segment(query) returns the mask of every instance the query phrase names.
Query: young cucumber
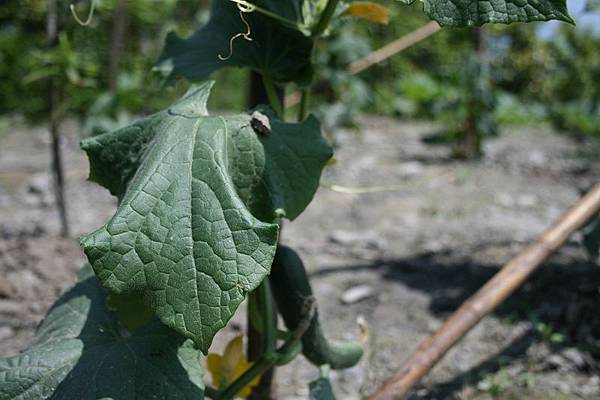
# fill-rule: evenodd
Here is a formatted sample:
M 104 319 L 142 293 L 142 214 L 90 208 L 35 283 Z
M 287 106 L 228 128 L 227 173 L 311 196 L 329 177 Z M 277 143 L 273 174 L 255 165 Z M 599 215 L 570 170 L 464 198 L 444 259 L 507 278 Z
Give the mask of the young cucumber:
M 284 320 L 287 329 L 292 331 L 297 328 L 302 319 L 307 303 L 313 295 L 305 268 L 300 258 L 296 252 L 286 246 L 278 245 L 270 277 L 272 290 L 278 309 Z M 328 364 L 334 369 L 344 369 L 354 366 L 360 359 L 363 353 L 362 345 L 357 342 L 346 342 L 330 341 L 325 337 L 319 321 L 318 312 L 315 312 L 308 328 L 302 337 L 302 351 L 305 357 L 312 363 L 318 366 Z

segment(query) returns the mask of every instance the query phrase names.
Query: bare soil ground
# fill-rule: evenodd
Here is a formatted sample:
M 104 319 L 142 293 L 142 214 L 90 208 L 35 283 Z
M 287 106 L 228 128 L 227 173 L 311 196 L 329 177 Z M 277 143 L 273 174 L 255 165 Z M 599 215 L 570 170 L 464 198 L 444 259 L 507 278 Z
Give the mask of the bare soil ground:
M 431 124 L 402 122 L 372 117 L 361 119 L 359 131 L 340 130 L 335 133 L 337 164 L 328 168 L 315 200 L 302 216 L 284 226 L 283 242 L 297 249 L 308 265 L 326 330 L 333 338 L 359 338 L 358 317 L 366 320 L 369 330 L 366 356 L 356 368 L 332 374 L 338 399 L 358 399 L 370 392 L 405 361 L 422 340 L 433 332 L 460 304 L 575 201 L 581 191 L 600 179 L 600 166 L 580 156 L 586 145 L 555 134 L 543 127 L 511 129 L 487 143 L 483 160 L 468 163 L 452 160 L 449 148 L 424 145 L 420 139 L 436 130 Z M 589 262 L 575 237 L 551 259 L 509 301 L 484 320 L 453 349 L 411 395 L 411 399 L 600 399 L 600 316 L 600 269 Z M 66 125 L 63 149 L 66 156 L 69 210 L 74 239 L 60 239 L 49 174 L 48 135 L 44 129 L 16 129 L 0 134 L 0 356 L 14 355 L 26 345 L 50 305 L 73 280 L 84 258 L 75 238 L 100 226 L 113 212 L 117 203 L 105 190 L 86 181 L 87 163 L 79 148 L 75 125 Z M 316 370 L 300 359 L 276 372 L 279 399 L 307 399 L 307 383 L 318 375 Z M 348 194 L 331 190 L 328 185 L 359 187 L 401 185 L 392 191 Z M 244 327 L 243 309 L 217 339 L 215 349 L 220 350 L 228 338 Z M 360 285 L 367 297 L 347 304 L 341 301 Z

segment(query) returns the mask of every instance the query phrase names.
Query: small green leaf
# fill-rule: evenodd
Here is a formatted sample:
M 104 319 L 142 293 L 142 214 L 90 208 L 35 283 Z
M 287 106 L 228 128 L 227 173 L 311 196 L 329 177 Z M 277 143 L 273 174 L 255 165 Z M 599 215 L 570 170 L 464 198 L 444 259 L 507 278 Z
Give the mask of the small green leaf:
M 257 134 L 252 127 L 250 116 L 212 117 L 206 114 L 206 101 L 212 82 L 190 90 L 185 97 L 168 109 L 127 128 L 83 142 L 82 147 L 88 152 L 91 164 L 91 177 L 123 198 L 115 215 L 105 226 L 81 240 L 94 270 L 104 286 L 119 294 L 134 293 L 141 296 L 163 323 L 194 340 L 203 352 L 207 351 L 215 333 L 225 325 L 249 291 L 254 290 L 268 274 L 273 260 L 278 232 L 277 225 L 271 223 L 281 212 L 293 219 L 309 204 L 318 186 L 321 170 L 331 156 L 331 149 L 321 137 L 318 121 L 312 117 L 300 124 L 287 124 L 274 119 L 269 122 L 273 130 L 266 136 Z M 135 129 L 141 138 L 137 153 L 129 149 Z M 121 161 L 119 169 L 113 165 Z
M 424 5 L 424 11 L 429 18 L 435 20 L 443 26 L 462 27 L 467 26 L 477 26 L 487 23 L 504 23 L 558 20 L 574 23 L 568 12 L 566 0 L 422 0 Z
M 322 377 L 314 381 L 309 384 L 309 400 L 335 400 L 335 397 L 329 379 Z
M 199 361 L 200 353 L 191 342 L 154 320 L 128 337 L 121 336 L 116 318 L 105 305 L 106 292 L 99 284 L 96 277 L 90 276 L 65 293 L 53 307 L 39 329 L 31 345 L 22 353 L 14 357 L 0 359 L 0 399 L 39 400 L 43 399 L 86 400 L 104 399 L 125 400 L 164 399 L 201 400 L 203 396 L 202 370 Z
M 327 4 L 327 0 L 304 0 L 302 3 L 302 18 L 305 26 L 311 27 L 318 22 L 318 19 L 325 8 Z
M 321 171 L 333 154 L 331 148 L 322 137 L 319 121 L 312 115 L 301 123 L 293 124 L 271 118 L 272 133 L 267 137 L 256 139 L 256 135 L 251 129 L 243 128 L 248 126 L 248 116 L 241 116 L 236 119 L 230 119 L 230 130 L 236 140 L 231 141 L 235 149 L 231 154 L 233 161 L 230 165 L 233 181 L 242 199 L 256 217 L 267 222 L 282 214 L 292 221 L 307 207 L 319 186 Z M 250 167 L 254 170 L 255 174 L 249 174 Z
M 311 80 L 312 74 L 311 56 L 313 41 L 302 33 L 298 27 L 289 26 L 274 18 L 264 15 L 258 11 L 243 14 L 243 18 L 247 21 L 250 31 L 245 24 L 235 3 L 227 0 L 212 0 L 211 17 L 208 23 L 186 39 L 181 39 L 173 32 L 169 33 L 162 53 L 156 68 L 170 80 L 179 75 L 191 80 L 207 80 L 215 70 L 225 67 L 248 67 L 255 70 L 268 73 L 275 81 L 305 83 Z M 255 0 L 251 3 L 280 17 L 292 25 L 301 23 L 301 0 Z M 237 34 L 248 33 L 249 40 Z

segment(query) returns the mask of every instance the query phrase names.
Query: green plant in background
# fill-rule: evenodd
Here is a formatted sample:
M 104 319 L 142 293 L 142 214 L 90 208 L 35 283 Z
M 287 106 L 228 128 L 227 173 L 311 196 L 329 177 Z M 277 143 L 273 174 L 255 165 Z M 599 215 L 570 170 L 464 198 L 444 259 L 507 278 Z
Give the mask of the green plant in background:
M 482 155 L 482 142 L 484 138 L 496 135 L 498 128 L 494 113 L 496 104 L 496 94 L 490 83 L 489 66 L 479 51 L 470 58 L 466 65 L 462 76 L 464 95 L 462 96 L 465 115 L 464 124 L 454 131 L 458 141 L 455 151 L 456 155 L 462 158 L 473 159 Z
M 204 80 L 223 67 L 232 66 L 253 70 L 261 76 L 271 109 L 260 107 L 248 113 L 224 116 L 208 114 L 207 105 L 212 82 L 192 86 L 182 98 L 155 114 L 111 132 L 83 140 L 82 146 L 90 159 L 90 178 L 106 188 L 120 200 L 116 213 L 104 226 L 80 239 L 91 266 L 83 270 L 78 284 L 61 297 L 36 335 L 31 346 L 20 355 L 0 360 L 0 399 L 135 399 L 233 399 L 273 367 L 288 363 L 301 353 L 319 369 L 320 378 L 310 385 L 312 398 L 332 399 L 327 370 L 349 368 L 358 362 L 363 351 L 359 344 L 329 341 L 323 332 L 307 275 L 298 253 L 277 243 L 283 219 L 293 220 L 307 207 L 317 190 L 322 169 L 333 153 L 321 135 L 320 121 L 307 113 L 309 90 L 314 77 L 315 42 L 323 40 L 333 22 L 344 16 L 351 5 L 337 0 L 217 0 L 212 2 L 210 20 L 186 39 L 170 33 L 157 66 L 172 82 L 180 75 L 191 80 Z M 555 19 L 571 21 L 563 1 L 496 2 L 506 12 L 496 13 L 492 8 L 474 7 L 472 1 L 427 0 L 425 14 L 445 25 L 460 26 Z M 247 297 L 249 322 L 260 338 L 258 355 L 244 372 L 227 370 L 225 360 L 236 353 L 234 345 L 220 362 L 211 362 L 216 386 L 205 386 L 199 357 L 208 352 L 215 335 L 224 327 Z M 304 90 L 297 122 L 286 122 L 279 89 L 291 82 Z M 273 301 L 286 326 L 285 332 L 276 328 Z M 362 3 L 363 13 L 371 13 L 375 6 Z
M 0 85 L 3 95 L 0 101 L 0 114 L 21 113 L 27 120 L 36 123 L 48 117 L 48 106 L 45 98 L 47 79 L 51 77 L 57 78 L 62 88 L 64 104 L 61 108 L 65 116 L 76 116 L 89 126 L 94 118 L 117 119 L 119 114 L 131 115 L 154 112 L 165 107 L 186 91 L 182 84 L 172 89 L 163 87 L 160 78 L 151 70 L 159 54 L 157 49 L 166 31 L 176 28 L 185 33 L 190 32 L 192 23 L 197 19 L 202 19 L 202 12 L 195 17 L 198 2 L 190 0 L 168 1 L 140 0 L 126 0 L 126 25 L 122 36 L 115 39 L 122 47 L 118 54 L 110 53 L 113 46 L 114 16 L 119 0 L 96 0 L 97 9 L 89 25 L 84 30 L 71 16 L 69 9 L 70 1 L 57 0 L 58 22 L 61 33 L 58 47 L 51 50 L 47 49 L 46 24 L 47 0 L 28 0 L 24 1 L 6 0 L 0 8 Z M 88 5 L 81 3 L 76 6 L 75 11 L 82 16 L 88 12 Z M 118 68 L 111 72 L 109 67 L 113 62 L 112 57 L 117 58 Z M 115 87 L 111 88 L 111 80 L 117 81 Z
M 530 120 L 537 121 L 548 120 L 558 129 L 580 136 L 597 137 L 600 111 L 598 107 L 600 89 L 598 82 L 600 43 L 598 36 L 588 29 L 562 26 L 555 30 L 550 39 L 538 34 L 535 26 L 516 25 L 509 29 L 496 27 L 489 32 L 496 42 L 497 50 L 492 55 L 493 80 L 496 87 L 502 92 L 501 96 L 509 96 L 519 104 L 519 108 L 530 114 Z M 509 122 L 513 119 L 504 111 L 500 120 Z M 594 1 L 588 1 L 586 10 L 590 12 L 594 11 Z
M 563 343 L 565 340 L 565 335 L 556 331 L 554 327 L 544 322 L 536 322 L 535 325 L 535 329 L 542 339 L 543 340 L 549 343 L 556 344 Z
M 320 43 L 315 56 L 316 71 L 315 84 L 312 90 L 313 101 L 322 104 L 319 108 L 318 115 L 326 131 L 330 131 L 335 127 L 342 125 L 354 125 L 354 117 L 357 112 L 369 105 L 373 97 L 372 91 L 367 82 L 358 76 L 351 74 L 348 70 L 348 66 L 353 62 L 368 54 L 371 50 L 370 44 L 366 37 L 355 32 L 354 26 L 350 24 L 342 24 L 330 34 L 326 43 Z
M 47 98 L 48 79 L 54 80 L 58 92 L 62 93 L 60 109 L 62 115 L 69 109 L 78 107 L 83 93 L 93 93 L 97 86 L 97 81 L 101 68 L 98 62 L 77 52 L 77 44 L 64 30 L 58 34 L 56 46 L 49 48 L 46 32 L 46 20 L 47 6 L 46 1 L 31 0 L 21 4 L 15 1 L 8 1 L 0 10 L 0 27 L 2 31 L 0 38 L 0 77 L 0 85 L 3 95 L 0 101 L 0 113 L 8 113 L 18 110 L 31 120 L 38 121 L 48 117 L 49 109 Z M 29 96 L 22 96 L 25 91 Z
M 548 43 L 549 50 L 554 56 L 546 67 L 548 76 L 553 78 L 545 80 L 541 90 L 541 98 L 548 107 L 550 119 L 557 128 L 570 131 L 574 133 L 600 137 L 600 39 L 590 32 L 570 29 L 561 29 L 560 39 Z
M 596 91 L 598 79 L 593 77 L 600 43 L 596 35 L 579 27 L 561 26 L 549 40 L 539 33 L 539 26 L 527 24 L 514 24 L 509 26 L 494 26 L 486 29 L 489 63 L 490 85 L 495 89 L 496 105 L 494 113 L 499 126 L 550 121 L 559 129 L 579 135 L 595 136 L 599 113 L 591 109 L 590 92 Z M 454 118 L 445 111 L 466 103 L 466 99 L 460 90 L 462 85 L 460 72 L 465 70 L 465 61 L 471 58 L 472 48 L 467 30 L 453 30 L 449 29 L 432 36 L 426 42 L 405 50 L 400 56 L 389 59 L 360 76 L 374 89 L 373 103 L 366 108 L 369 112 L 381 113 L 408 118 L 426 118 L 454 126 L 461 123 L 460 119 Z M 376 36 L 374 48 L 381 46 L 381 37 L 391 38 L 400 36 L 405 31 L 398 31 L 410 24 L 414 28 L 424 23 L 409 7 L 410 18 L 392 13 L 391 21 L 399 23 L 386 30 L 396 32 L 394 36 L 385 36 L 380 32 L 371 32 Z M 568 86 L 572 78 L 574 84 L 565 90 L 559 86 Z M 589 1 L 588 10 L 593 11 L 593 1 Z M 573 57 L 581 49 L 583 57 Z M 395 81 L 395 85 L 389 85 L 389 77 Z M 377 78 L 386 75 L 386 81 Z
M 586 5 L 585 10 L 588 12 L 600 12 L 600 2 L 597 0 L 588 0 L 586 3 Z
M 455 157 L 470 159 L 479 157 L 482 152 L 482 140 L 497 135 L 498 127 L 496 115 L 497 92 L 492 86 L 489 68 L 489 64 L 483 60 L 480 55 L 470 55 L 464 63 L 462 70 L 457 72 L 451 77 L 446 77 L 443 83 L 425 74 L 417 74 L 397 81 L 398 89 L 404 96 L 395 99 L 394 105 L 396 110 L 407 116 L 427 118 L 436 120 L 444 127 L 442 131 L 428 136 L 424 139 L 426 143 L 435 144 L 452 144 Z
M 5 1 L 0 12 L 0 52 L 2 59 L 0 70 L 0 88 L 3 94 L 0 104 L 0 113 L 13 114 L 18 110 L 28 121 L 37 122 L 47 118 L 51 141 L 50 146 L 55 197 L 60 216 L 61 236 L 70 236 L 65 191 L 65 182 L 61 152 L 62 122 L 69 116 L 79 116 L 86 119 L 86 127 L 89 132 L 105 130 L 96 123 L 100 118 L 105 126 L 112 127 L 125 122 L 126 113 L 116 111 L 126 106 L 133 110 L 142 110 L 152 102 L 143 98 L 156 99 L 161 98 L 164 105 L 169 103 L 168 91 L 160 89 L 159 79 L 155 79 L 156 85 L 139 85 L 143 90 L 135 90 L 137 102 L 126 104 L 122 101 L 124 89 L 116 87 L 123 67 L 130 68 L 122 59 L 129 36 L 126 23 L 129 18 L 132 27 L 152 21 L 152 12 L 128 13 L 128 9 L 140 11 L 139 2 L 149 4 L 149 0 L 136 0 L 124 3 L 125 0 L 106 0 L 92 3 L 104 9 L 111 18 L 95 18 L 85 22 L 78 18 L 70 19 L 69 8 L 70 2 L 65 0 L 28 0 L 23 2 Z M 111 96 L 112 107 L 98 107 L 95 99 L 104 88 L 109 88 L 104 97 Z M 141 34 L 132 41 L 136 46 L 131 46 L 132 54 L 139 55 L 144 53 L 135 50 L 140 43 L 156 32 L 149 35 Z M 155 57 L 146 57 L 146 68 L 137 68 L 138 72 L 150 73 L 150 67 Z M 162 3 L 156 10 L 166 12 L 174 6 L 174 1 Z M 89 24 L 89 29 L 81 30 L 72 29 L 79 23 Z M 143 62 L 144 57 L 130 56 L 127 61 Z M 86 111 L 94 103 L 95 112 L 86 118 Z M 100 41 L 95 35 L 102 32 Z M 144 81 L 151 80 L 145 75 Z M 149 95 L 154 89 L 155 95 Z

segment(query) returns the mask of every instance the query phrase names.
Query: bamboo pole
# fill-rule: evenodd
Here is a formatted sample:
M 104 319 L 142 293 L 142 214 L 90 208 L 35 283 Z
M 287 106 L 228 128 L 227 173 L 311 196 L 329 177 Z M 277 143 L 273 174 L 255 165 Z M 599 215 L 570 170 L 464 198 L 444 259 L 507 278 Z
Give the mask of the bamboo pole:
M 391 57 L 405 49 L 427 38 L 442 29 L 436 21 L 432 21 L 381 48 L 370 53 L 364 57 L 350 64 L 347 70 L 351 75 L 355 75 L 372 66 Z M 296 91 L 285 97 L 285 108 L 289 108 L 298 104 L 301 99 L 301 91 Z
M 442 29 L 437 22 L 432 21 L 381 48 L 350 64 L 348 71 L 351 74 L 357 74 L 370 67 L 373 65 L 385 60 L 413 45 L 427 38 Z
M 369 400 L 403 399 L 412 387 L 435 366 L 448 350 L 454 346 L 466 333 L 524 283 L 527 277 L 550 255 L 561 247 L 569 237 L 600 210 L 600 184 L 597 184 L 591 191 L 577 202 L 558 222 L 548 229 L 532 244 L 523 250 L 506 265 L 476 293 L 463 304 L 445 323 L 437 332 L 425 340 L 399 371 L 385 382 L 375 393 L 370 396 Z

